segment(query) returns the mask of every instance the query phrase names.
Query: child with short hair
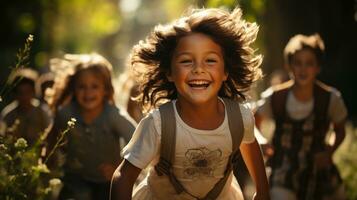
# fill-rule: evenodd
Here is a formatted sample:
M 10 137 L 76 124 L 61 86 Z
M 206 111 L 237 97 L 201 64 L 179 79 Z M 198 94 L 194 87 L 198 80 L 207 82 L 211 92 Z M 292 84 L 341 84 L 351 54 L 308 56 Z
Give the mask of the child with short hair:
M 40 105 L 40 101 L 36 99 L 35 90 L 35 82 L 39 74 L 34 70 L 29 68 L 20 68 L 14 72 L 14 74 L 10 77 L 10 83 L 15 84 L 13 92 L 15 100 L 5 107 L 1 112 L 0 121 L 4 126 L 0 132 L 5 132 L 0 135 L 8 134 L 12 135 L 17 138 L 22 137 L 27 140 L 28 144 L 34 144 L 38 140 L 40 135 L 45 132 L 46 128 L 50 125 L 51 117 Z
M 216 199 L 225 200 L 242 199 L 242 194 L 230 167 L 233 155 L 237 153 L 234 143 L 239 148 L 256 185 L 257 191 L 255 199 L 269 199 L 268 183 L 260 150 L 253 133 L 254 123 L 254 117 L 247 105 L 243 103 L 246 97 L 244 93 L 262 75 L 259 67 L 261 60 L 261 56 L 256 56 L 250 45 L 255 39 L 258 29 L 256 24 L 247 22 L 241 18 L 241 10 L 237 8 L 230 13 L 220 9 L 195 9 L 179 19 L 167 25 L 158 25 L 145 41 L 142 41 L 134 47 L 131 56 L 131 65 L 138 74 L 138 79 L 141 102 L 149 110 L 160 105 L 165 101 L 169 101 L 148 114 L 139 124 L 131 140 L 124 150 L 124 160 L 114 173 L 111 191 L 112 199 Z M 153 166 L 145 180 L 132 192 L 133 185 L 140 171 L 150 165 Z M 231 130 L 234 123 L 242 125 L 240 130 Z M 177 134 L 173 136 L 174 143 L 169 143 L 168 139 L 173 131 Z M 164 157 L 170 145 L 171 158 Z M 167 123 L 174 121 L 172 128 L 166 128 Z M 231 118 L 232 112 L 236 114 L 237 118 Z M 237 136 L 241 136 L 242 140 L 237 140 Z M 173 110 L 167 112 L 166 108 Z M 231 104 L 236 108 L 232 109 Z
M 50 105 L 55 111 L 54 125 L 48 136 L 49 145 L 49 149 L 52 149 L 60 132 L 66 129 L 67 123 L 71 118 L 76 118 L 76 123 L 66 136 L 66 145 L 61 149 L 65 156 L 64 171 L 64 178 L 63 176 L 64 187 L 60 195 L 60 199 L 83 199 L 94 200 L 108 198 L 109 194 L 111 176 L 121 160 L 120 152 L 121 148 L 120 143 L 120 138 L 123 138 L 125 142 L 129 141 L 135 128 L 135 122 L 126 114 L 120 111 L 114 104 L 113 96 L 114 92 L 111 78 L 112 66 L 105 58 L 97 54 L 82 54 L 76 55 L 70 54 L 66 54 L 63 59 L 55 59 L 51 60 L 51 68 L 56 71 L 56 76 L 51 98 Z M 50 90 L 47 94 L 51 94 Z
M 305 199 L 344 199 L 342 182 L 336 167 L 332 164 L 332 156 L 343 140 L 345 136 L 345 123 L 347 116 L 347 111 L 341 95 L 338 90 L 322 83 L 316 78 L 320 71 L 323 60 L 324 52 L 324 43 L 318 34 L 308 36 L 299 34 L 291 38 L 284 49 L 284 55 L 286 66 L 291 76 L 292 80 L 283 83 L 268 89 L 264 94 L 265 103 L 256 111 L 256 121 L 258 128 L 264 119 L 274 119 L 276 128 L 271 143 L 271 148 L 268 148 L 269 156 L 268 163 L 272 170 L 270 180 L 272 199 L 276 200 Z M 326 143 L 326 137 L 331 124 L 332 124 L 335 134 L 335 141 L 331 144 Z

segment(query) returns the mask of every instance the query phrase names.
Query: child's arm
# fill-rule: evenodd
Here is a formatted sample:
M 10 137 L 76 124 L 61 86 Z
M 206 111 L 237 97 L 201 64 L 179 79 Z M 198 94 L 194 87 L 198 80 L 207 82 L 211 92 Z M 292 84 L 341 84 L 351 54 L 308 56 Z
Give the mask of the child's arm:
M 260 145 L 261 149 L 262 147 L 262 152 L 265 157 L 269 158 L 273 156 L 274 152 L 274 148 L 270 142 L 268 140 L 267 143 L 261 144 Z M 258 130 L 261 131 L 262 122 L 265 120 L 266 120 L 264 116 L 258 113 L 255 113 L 254 117 L 255 119 L 255 125 Z M 262 137 L 264 137 L 263 134 Z
M 270 199 L 269 188 L 264 164 L 259 145 L 256 140 L 254 142 L 245 144 L 246 143 L 242 143 L 240 147 L 240 150 L 244 161 L 252 178 L 256 185 L 256 191 L 257 191 L 254 197 L 254 200 L 268 200 Z
M 318 153 L 315 156 L 315 164 L 318 170 L 319 169 L 329 167 L 332 163 L 332 157 L 334 153 L 341 144 L 343 141 L 345 137 L 345 120 L 341 121 L 343 122 L 335 123 L 333 124 L 335 133 L 335 140 L 332 146 L 329 146 L 326 151 Z
M 334 125 L 335 137 L 336 135 L 335 140 L 335 141 L 332 147 L 331 148 L 331 153 L 333 154 L 343 141 L 345 137 L 346 133 L 345 135 L 345 120 L 343 120 L 343 121 L 339 123 L 335 123 Z
M 112 178 L 110 192 L 110 200 L 130 200 L 132 196 L 132 192 L 133 186 L 137 178 L 141 171 L 141 169 L 136 167 L 129 162 L 125 158 L 115 171 Z

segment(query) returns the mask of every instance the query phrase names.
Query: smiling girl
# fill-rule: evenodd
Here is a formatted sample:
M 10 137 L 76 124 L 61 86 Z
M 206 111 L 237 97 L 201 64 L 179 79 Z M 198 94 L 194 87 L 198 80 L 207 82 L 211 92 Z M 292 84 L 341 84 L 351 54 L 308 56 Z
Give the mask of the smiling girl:
M 257 26 L 241 19 L 241 10 L 237 8 L 231 13 L 218 9 L 196 9 L 170 24 L 157 26 L 147 39 L 134 47 L 131 57 L 132 69 L 138 73 L 138 81 L 141 91 L 141 100 L 148 110 L 157 107 L 165 101 L 164 106 L 172 108 L 171 116 L 161 116 L 161 108 L 152 110 L 139 124 L 130 142 L 124 149 L 124 160 L 113 176 L 112 199 L 207 199 L 211 198 L 223 200 L 242 199 L 242 195 L 239 187 L 229 168 L 232 154 L 236 153 L 232 148 L 233 134 L 241 135 L 243 139 L 240 145 L 240 150 L 256 184 L 257 191 L 255 199 L 269 199 L 268 185 L 260 150 L 253 133 L 254 118 L 248 107 L 243 102 L 245 98 L 244 92 L 248 90 L 250 85 L 260 77 L 260 69 L 261 57 L 254 55 L 250 45 L 254 40 L 257 32 Z M 166 150 L 162 145 L 168 131 L 176 131 L 175 143 L 171 144 L 174 150 L 172 161 L 166 171 L 162 169 L 164 161 L 162 156 Z M 148 166 L 156 166 L 151 168 L 147 177 L 135 190 L 132 197 L 132 187 L 140 171 Z M 239 118 L 233 119 L 229 117 L 226 101 L 232 101 L 237 109 L 233 111 L 239 113 Z M 230 132 L 231 121 L 242 119 L 243 130 Z M 226 183 L 214 195 L 210 196 L 212 189 L 226 176 Z M 162 130 L 162 124 L 174 120 L 175 128 Z
M 64 176 L 63 178 L 64 186 L 59 199 L 104 199 L 109 196 L 110 180 L 115 169 L 121 161 L 120 152 L 121 149 L 119 139 L 122 138 L 128 143 L 134 130 L 135 122 L 126 115 L 121 114 L 118 108 L 114 105 L 113 96 L 114 92 L 111 80 L 111 64 L 101 56 L 97 54 L 84 54 L 82 55 L 65 55 L 63 59 L 52 59 L 52 67 L 57 73 L 53 90 L 52 100 L 50 104 L 55 111 L 55 117 L 54 124 L 48 138 L 50 150 L 54 144 L 59 133 L 66 128 L 67 122 L 70 118 L 75 118 L 77 121 L 73 129 L 71 129 L 66 138 L 66 145 L 61 149 L 65 156 L 64 171 Z

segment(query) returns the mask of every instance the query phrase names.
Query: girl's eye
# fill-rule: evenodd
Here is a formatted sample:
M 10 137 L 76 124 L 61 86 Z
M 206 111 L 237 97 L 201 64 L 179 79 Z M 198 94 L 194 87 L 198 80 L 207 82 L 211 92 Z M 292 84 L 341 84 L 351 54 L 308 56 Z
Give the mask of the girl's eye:
M 192 61 L 187 59 L 188 60 L 182 60 L 178 62 L 181 64 L 188 64 L 192 63 Z
M 99 85 L 92 85 L 92 89 L 98 89 L 99 87 Z
M 80 84 L 82 85 L 77 85 L 77 89 L 83 90 L 84 88 L 85 90 L 85 85 L 84 85 Z
M 306 62 L 306 64 L 307 67 L 312 67 L 316 66 L 316 63 L 313 61 L 310 61 Z
M 207 58 L 206 63 L 210 64 L 214 64 L 217 63 L 217 60 L 213 59 L 208 59 Z

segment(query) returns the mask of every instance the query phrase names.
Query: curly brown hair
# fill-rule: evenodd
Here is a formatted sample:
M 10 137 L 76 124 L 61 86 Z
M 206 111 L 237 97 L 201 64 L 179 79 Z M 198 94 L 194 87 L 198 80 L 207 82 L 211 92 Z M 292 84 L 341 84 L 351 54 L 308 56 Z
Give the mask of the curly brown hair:
M 94 53 L 90 54 L 67 54 L 62 58 L 57 58 L 51 59 L 51 69 L 55 74 L 55 78 L 53 87 L 49 90 L 46 90 L 46 98 L 52 110 L 55 111 L 60 107 L 65 105 L 74 100 L 73 98 L 76 80 L 82 72 L 87 70 L 91 71 L 96 75 L 102 78 L 105 87 L 106 95 L 104 98 L 109 104 L 114 104 L 114 88 L 112 84 L 111 74 L 112 72 L 112 66 L 105 58 L 98 54 Z
M 193 33 L 202 33 L 209 36 L 214 41 L 221 46 L 223 53 L 225 70 L 228 74 L 228 79 L 223 83 L 218 95 L 221 97 L 244 100 L 246 99 L 245 93 L 255 81 L 261 77 L 261 70 L 259 67 L 262 61 L 262 55 L 255 55 L 255 50 L 250 46 L 256 38 L 258 27 L 255 23 L 249 23 L 242 19 L 242 13 L 240 8 L 235 8 L 231 13 L 220 9 L 210 8 L 212 9 L 191 9 L 179 19 L 165 25 L 157 25 L 145 40 L 134 46 L 130 58 L 132 69 L 139 84 L 140 96 L 136 99 L 140 100 L 146 111 L 157 106 L 165 100 L 177 99 L 177 91 L 174 84 L 168 80 L 167 76 L 170 72 L 172 55 L 180 39 Z

